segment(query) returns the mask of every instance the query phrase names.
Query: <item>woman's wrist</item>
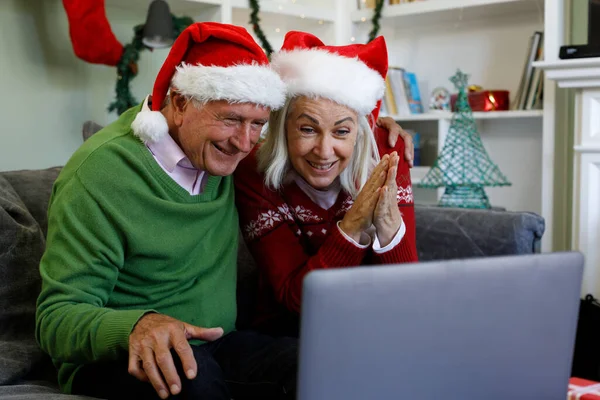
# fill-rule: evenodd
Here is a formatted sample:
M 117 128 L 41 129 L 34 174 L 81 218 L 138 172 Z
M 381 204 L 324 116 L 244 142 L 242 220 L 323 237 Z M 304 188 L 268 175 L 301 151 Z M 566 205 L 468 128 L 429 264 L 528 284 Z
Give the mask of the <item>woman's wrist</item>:
M 401 218 L 396 221 L 392 221 L 383 223 L 376 227 L 376 234 L 379 241 L 381 247 L 384 247 L 391 243 L 398 232 L 402 224 L 402 220 Z
M 362 231 L 361 230 L 354 227 L 349 223 L 343 219 L 339 222 L 339 227 L 343 232 L 345 234 L 349 237 L 353 239 L 356 243 L 360 243 Z

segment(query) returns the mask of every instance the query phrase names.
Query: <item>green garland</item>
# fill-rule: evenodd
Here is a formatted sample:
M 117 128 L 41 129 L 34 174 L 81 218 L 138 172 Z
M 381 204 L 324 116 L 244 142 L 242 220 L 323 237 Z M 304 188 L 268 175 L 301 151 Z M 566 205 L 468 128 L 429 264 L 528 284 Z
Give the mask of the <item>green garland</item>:
M 249 0 L 249 3 L 251 11 L 250 18 L 250 22 L 256 35 L 260 41 L 264 50 L 268 57 L 273 53 L 273 49 L 265 35 L 260 26 L 260 19 L 258 15 L 260 11 L 258 0 Z
M 108 107 L 109 112 L 116 110 L 119 115 L 138 103 L 131 94 L 130 87 L 130 83 L 137 74 L 137 63 L 139 59 L 139 52 L 147 48 L 142 42 L 144 24 L 134 26 L 134 37 L 131 43 L 124 46 L 124 50 L 117 67 L 116 99 Z M 185 28 L 194 22 L 189 16 L 177 17 L 172 15 L 174 32 L 174 37 L 178 37 Z
M 373 15 L 372 20 L 373 27 L 369 35 L 368 43 L 375 39 L 380 29 L 379 20 L 380 22 L 382 10 L 384 4 L 384 0 L 377 0 Z
M 258 16 L 260 9 L 258 0 L 249 0 L 249 4 L 251 11 L 250 22 L 256 35 L 261 42 L 263 48 L 269 58 L 273 50 L 272 48 L 260 26 L 260 20 Z M 372 19 L 373 27 L 369 35 L 369 42 L 376 38 L 380 28 L 379 22 L 381 18 L 382 9 L 384 4 L 384 0 L 377 0 Z

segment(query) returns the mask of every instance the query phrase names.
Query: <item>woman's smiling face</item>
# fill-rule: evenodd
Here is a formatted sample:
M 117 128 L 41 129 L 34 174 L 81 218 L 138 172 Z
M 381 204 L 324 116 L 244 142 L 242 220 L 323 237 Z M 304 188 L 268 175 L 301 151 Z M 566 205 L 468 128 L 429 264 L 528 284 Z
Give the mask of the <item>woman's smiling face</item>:
M 319 98 L 313 99 L 301 96 L 292 101 L 286 120 L 287 147 L 290 161 L 293 167 L 302 178 L 314 188 L 324 190 L 328 188 L 348 165 L 352 157 L 358 133 L 358 120 L 356 112 L 349 108 L 327 99 Z

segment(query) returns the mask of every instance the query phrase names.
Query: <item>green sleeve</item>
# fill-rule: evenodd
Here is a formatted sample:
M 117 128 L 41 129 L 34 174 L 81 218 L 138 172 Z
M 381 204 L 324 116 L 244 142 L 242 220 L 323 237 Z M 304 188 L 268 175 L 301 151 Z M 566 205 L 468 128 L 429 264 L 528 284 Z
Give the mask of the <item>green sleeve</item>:
M 86 189 L 75 173 L 68 181 L 63 181 L 53 194 L 48 214 L 48 229 L 46 250 L 40 264 L 42 288 L 37 304 L 36 323 L 36 338 L 41 348 L 57 361 L 75 363 L 115 359 L 128 349 L 128 337 L 135 324 L 148 310 L 116 310 L 105 307 L 124 263 L 124 238 L 110 214 L 110 207 L 95 199 Z

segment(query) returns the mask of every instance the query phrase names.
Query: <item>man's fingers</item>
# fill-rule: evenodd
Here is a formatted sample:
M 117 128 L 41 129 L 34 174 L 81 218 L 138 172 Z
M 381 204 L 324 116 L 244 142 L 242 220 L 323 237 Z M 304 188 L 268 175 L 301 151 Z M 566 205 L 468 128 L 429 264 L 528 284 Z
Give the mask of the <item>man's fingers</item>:
M 411 134 L 403 130 L 399 133 L 405 144 L 405 150 L 404 155 L 405 159 L 409 164 L 411 168 L 413 166 L 414 154 L 414 143 Z
M 388 141 L 389 145 L 393 148 L 396 144 L 399 136 L 403 132 L 398 125 L 394 124 L 393 128 L 389 130 Z
M 143 362 L 142 366 L 150 382 L 161 399 L 165 399 L 169 396 L 169 392 L 166 388 L 166 386 L 162 378 L 158 367 L 155 360 L 154 351 L 149 347 L 145 347 L 143 351 L 142 358 Z
M 173 338 L 173 347 L 179 357 L 181 361 L 183 370 L 185 374 L 188 379 L 192 379 L 196 377 L 197 371 L 197 363 L 190 345 L 186 338 L 182 334 L 181 337 Z
M 218 339 L 223 336 L 224 332 L 222 328 L 218 327 L 214 328 L 203 328 L 188 324 L 184 324 L 185 328 L 186 334 L 187 339 L 197 339 L 207 341 L 213 341 Z
M 398 137 L 402 133 L 402 128 L 396 122 L 393 118 L 389 117 L 379 117 L 377 121 L 377 125 L 387 130 L 388 132 L 388 142 L 391 147 L 395 147 Z
M 148 382 L 148 377 L 144 371 L 141 367 L 141 359 L 137 355 L 130 352 L 129 360 L 128 369 L 129 374 L 133 376 L 139 380 L 144 382 Z
M 180 393 L 181 389 L 181 382 L 176 369 L 172 355 L 169 348 L 166 346 L 155 352 L 156 362 L 162 375 L 166 381 L 167 386 L 171 394 L 176 395 Z
M 409 164 L 409 166 L 411 169 L 414 165 L 414 145 L 412 142 L 412 138 L 410 146 L 405 147 L 405 158 Z

